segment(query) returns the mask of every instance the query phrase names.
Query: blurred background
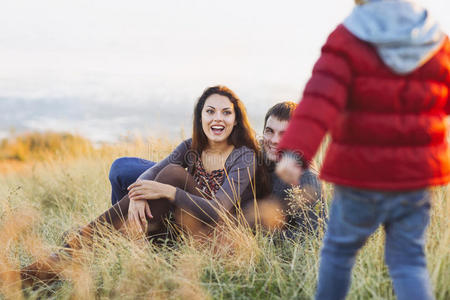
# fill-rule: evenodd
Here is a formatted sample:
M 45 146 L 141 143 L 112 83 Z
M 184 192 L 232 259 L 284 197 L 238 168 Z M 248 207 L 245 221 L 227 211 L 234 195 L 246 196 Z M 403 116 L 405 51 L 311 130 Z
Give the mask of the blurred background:
M 141 1 L 83 0 L 70 1 L 58 0 L 27 1 L 23 0 L 2 0 L 0 15 L 0 139 L 30 131 L 57 131 L 78 134 L 96 143 L 113 143 L 132 135 L 178 138 L 190 136 L 193 105 L 206 87 L 218 84 L 228 85 L 244 101 L 255 129 L 260 133 L 264 114 L 268 108 L 278 101 L 287 100 L 298 101 L 313 65 L 327 36 L 353 8 L 353 0 L 287 1 L 250 0 L 246 1 L 192 0 Z M 450 33 L 450 2 L 446 0 L 419 0 L 441 23 L 446 31 Z

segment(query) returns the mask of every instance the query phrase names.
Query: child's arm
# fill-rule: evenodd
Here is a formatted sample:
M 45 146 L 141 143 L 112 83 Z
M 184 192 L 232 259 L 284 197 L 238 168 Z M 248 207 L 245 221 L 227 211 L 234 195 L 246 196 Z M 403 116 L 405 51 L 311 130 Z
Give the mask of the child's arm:
M 447 101 L 445 109 L 446 114 L 449 115 L 450 115 L 450 86 L 449 84 L 448 90 L 448 94 Z
M 447 98 L 447 102 L 445 108 L 445 113 L 448 115 L 450 115 L 450 76 L 449 78 L 449 82 L 447 84 L 447 92 L 448 90 Z
M 327 131 L 332 128 L 338 117 L 345 107 L 347 103 L 350 86 L 352 78 L 352 72 L 350 64 L 345 52 L 333 47 L 332 34 L 323 48 L 321 56 L 315 65 L 311 77 L 306 86 L 302 98 L 291 119 L 288 128 L 283 137 L 279 147 L 280 151 L 290 151 L 299 155 L 303 159 L 304 168 L 311 161 Z
M 447 101 L 445 107 L 445 113 L 450 116 L 450 76 L 449 72 L 450 64 L 450 42 L 448 37 L 447 37 L 444 42 L 444 43 L 443 47 L 441 51 L 445 53 L 447 59 L 443 61 L 447 63 L 444 63 L 443 68 L 447 69 L 446 75 L 447 91 Z

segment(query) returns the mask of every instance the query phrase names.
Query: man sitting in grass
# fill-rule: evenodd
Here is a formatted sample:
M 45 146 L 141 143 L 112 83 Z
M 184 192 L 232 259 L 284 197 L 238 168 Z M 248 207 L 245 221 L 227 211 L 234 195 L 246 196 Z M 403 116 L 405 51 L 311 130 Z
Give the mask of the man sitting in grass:
M 298 183 L 294 188 L 280 180 L 274 171 L 276 162 L 278 158 L 277 149 L 279 143 L 286 129 L 292 114 L 296 106 L 294 102 L 287 101 L 278 103 L 269 109 L 265 116 L 262 143 L 264 161 L 259 163 L 265 163 L 269 171 L 271 182 L 272 195 L 281 200 L 288 214 L 285 235 L 289 237 L 294 237 L 296 232 L 301 231 L 305 232 L 316 228 L 319 218 L 324 219 L 325 206 L 322 196 L 322 186 L 315 172 L 309 169 L 304 171 Z M 145 171 L 153 166 L 155 162 L 135 157 L 121 157 L 113 162 L 110 170 L 109 177 L 112 188 L 112 193 L 111 200 L 113 205 L 125 196 L 128 192 L 127 188 L 136 181 L 139 176 Z

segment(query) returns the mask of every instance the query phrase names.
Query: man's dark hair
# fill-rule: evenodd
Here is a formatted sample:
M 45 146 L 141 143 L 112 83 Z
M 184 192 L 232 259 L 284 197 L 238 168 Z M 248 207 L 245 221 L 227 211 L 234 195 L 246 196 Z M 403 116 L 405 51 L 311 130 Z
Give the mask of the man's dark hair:
M 276 118 L 281 121 L 289 121 L 296 107 L 296 103 L 289 101 L 285 101 L 276 104 L 269 109 L 265 116 L 264 123 L 264 127 L 265 129 L 267 121 L 270 116 L 274 116 Z

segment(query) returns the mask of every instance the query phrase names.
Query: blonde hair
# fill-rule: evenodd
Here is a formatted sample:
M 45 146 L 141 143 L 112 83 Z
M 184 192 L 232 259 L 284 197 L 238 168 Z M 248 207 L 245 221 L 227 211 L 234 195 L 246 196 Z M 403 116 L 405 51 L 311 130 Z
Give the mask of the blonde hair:
M 366 1 L 364 0 L 354 0 L 356 5 L 362 5 L 366 3 Z

